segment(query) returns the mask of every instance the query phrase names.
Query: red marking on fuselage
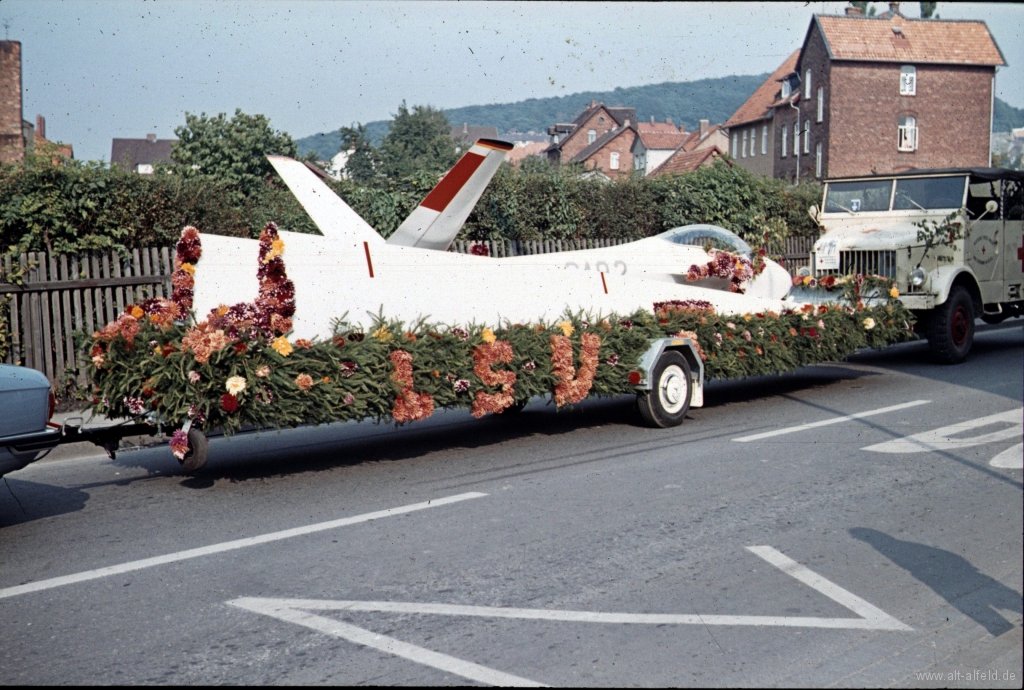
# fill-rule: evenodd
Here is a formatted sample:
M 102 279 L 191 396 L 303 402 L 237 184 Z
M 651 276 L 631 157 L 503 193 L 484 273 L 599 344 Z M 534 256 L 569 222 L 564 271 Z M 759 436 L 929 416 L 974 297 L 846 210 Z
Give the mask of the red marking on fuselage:
M 1024 236 L 1022 236 L 1022 245 L 1017 251 L 1017 257 L 1021 262 L 1022 267 L 1022 271 L 1024 271 Z
M 466 153 L 419 205 L 438 212 L 442 212 L 482 163 L 486 157 L 473 153 Z
M 368 242 L 364 241 L 364 247 L 366 259 L 368 265 L 369 273 L 369 278 L 374 278 L 374 272 Z
M 603 287 L 605 295 L 606 294 L 608 294 L 608 290 L 604 272 L 602 271 L 601 270 L 600 274 Z

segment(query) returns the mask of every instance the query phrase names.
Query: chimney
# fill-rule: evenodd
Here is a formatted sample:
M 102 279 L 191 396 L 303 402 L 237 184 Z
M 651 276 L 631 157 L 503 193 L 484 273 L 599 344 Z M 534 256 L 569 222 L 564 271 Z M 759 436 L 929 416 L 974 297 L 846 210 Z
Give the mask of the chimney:
M 154 142 L 158 139 L 155 133 L 151 133 L 146 135 L 146 138 L 147 142 Z
M 667 117 L 666 119 L 666 123 L 671 125 L 672 123 L 673 125 L 673 121 L 671 117 Z
M 701 119 L 699 122 L 699 136 L 701 140 L 707 135 L 709 127 L 709 120 L 705 119 Z
M 0 163 L 13 163 L 23 160 L 26 144 L 24 137 L 22 106 L 22 75 L 21 42 L 2 40 L 0 44 Z
M 850 5 L 845 8 L 845 14 L 848 16 L 863 16 L 863 10 L 858 7 Z
M 650 124 L 655 124 L 655 117 L 652 115 L 650 118 Z
M 36 123 L 36 132 L 40 137 L 44 139 L 46 138 L 45 119 L 42 115 L 37 114 Z
M 464 122 L 463 127 L 463 133 L 464 135 L 468 135 L 468 123 Z
M 589 108 L 595 108 L 597 105 L 597 101 L 595 100 L 591 100 Z
M 889 4 L 889 11 L 895 14 L 899 14 L 899 7 L 900 3 L 896 1 L 890 1 Z

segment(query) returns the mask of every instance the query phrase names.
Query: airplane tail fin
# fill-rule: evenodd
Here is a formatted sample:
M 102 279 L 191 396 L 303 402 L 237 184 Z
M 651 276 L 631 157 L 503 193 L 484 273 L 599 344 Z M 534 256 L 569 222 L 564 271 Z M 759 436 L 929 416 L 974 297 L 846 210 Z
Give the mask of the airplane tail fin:
M 383 239 L 376 231 L 336 194 L 303 163 L 284 156 L 268 155 L 267 158 L 296 198 L 325 237 L 333 239 L 374 244 L 383 244 Z
M 489 182 L 513 145 L 498 140 L 480 139 L 462 157 L 386 242 L 391 244 L 446 251 L 455 238 Z

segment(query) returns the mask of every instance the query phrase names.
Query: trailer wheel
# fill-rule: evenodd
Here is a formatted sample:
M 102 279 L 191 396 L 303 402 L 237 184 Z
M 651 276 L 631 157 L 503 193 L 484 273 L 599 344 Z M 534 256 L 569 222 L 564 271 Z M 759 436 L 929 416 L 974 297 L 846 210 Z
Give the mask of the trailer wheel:
M 652 381 L 652 390 L 638 393 L 637 402 L 641 417 L 648 426 L 662 428 L 676 426 L 682 423 L 689 408 L 692 394 L 691 370 L 683 355 L 675 351 L 666 351 L 661 356 L 651 373 Z
M 206 463 L 208 458 L 209 442 L 206 436 L 198 429 L 193 427 L 187 432 L 188 450 L 183 458 L 179 461 L 185 471 L 192 472 L 202 468 Z
M 928 332 L 929 345 L 934 356 L 940 363 L 955 364 L 964 361 L 973 343 L 975 315 L 973 301 L 968 291 L 962 286 L 957 285 L 952 288 L 946 301 L 934 309 Z

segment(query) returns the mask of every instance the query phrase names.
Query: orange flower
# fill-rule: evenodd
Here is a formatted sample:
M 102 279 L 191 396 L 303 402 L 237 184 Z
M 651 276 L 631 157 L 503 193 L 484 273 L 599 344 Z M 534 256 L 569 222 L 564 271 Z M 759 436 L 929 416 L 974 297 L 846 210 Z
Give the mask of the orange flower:
M 136 319 L 140 319 L 145 313 L 142 308 L 137 305 L 131 307 L 130 314 Z
M 412 356 L 408 352 L 401 350 L 395 350 L 390 353 L 389 358 L 394 368 L 391 377 L 393 381 L 401 385 L 401 389 L 396 399 L 392 412 L 392 416 L 396 422 L 417 421 L 430 416 L 434 408 L 434 400 L 428 393 L 418 393 L 413 390 Z
M 294 344 L 296 348 L 303 349 L 310 349 L 313 345 L 311 341 L 307 339 L 297 339 Z
M 561 380 L 555 387 L 554 398 L 557 406 L 579 402 L 587 396 L 592 385 L 598 363 L 598 353 L 601 341 L 600 337 L 593 333 L 584 333 L 581 337 L 581 367 L 577 373 L 573 364 L 573 352 L 572 343 L 567 336 L 551 335 L 549 340 L 552 352 L 552 373 Z
M 307 391 L 311 389 L 314 383 L 312 377 L 306 373 L 302 373 L 296 377 L 295 382 L 298 387 L 303 391 Z
M 498 394 L 490 394 L 483 391 L 477 391 L 472 411 L 473 416 L 479 418 L 488 413 L 499 413 L 513 404 L 513 386 L 516 380 L 516 374 L 510 371 L 493 371 L 492 366 L 498 363 L 508 363 L 512 361 L 514 354 L 510 343 L 506 341 L 494 341 L 473 348 L 474 372 L 485 385 L 502 387 Z

